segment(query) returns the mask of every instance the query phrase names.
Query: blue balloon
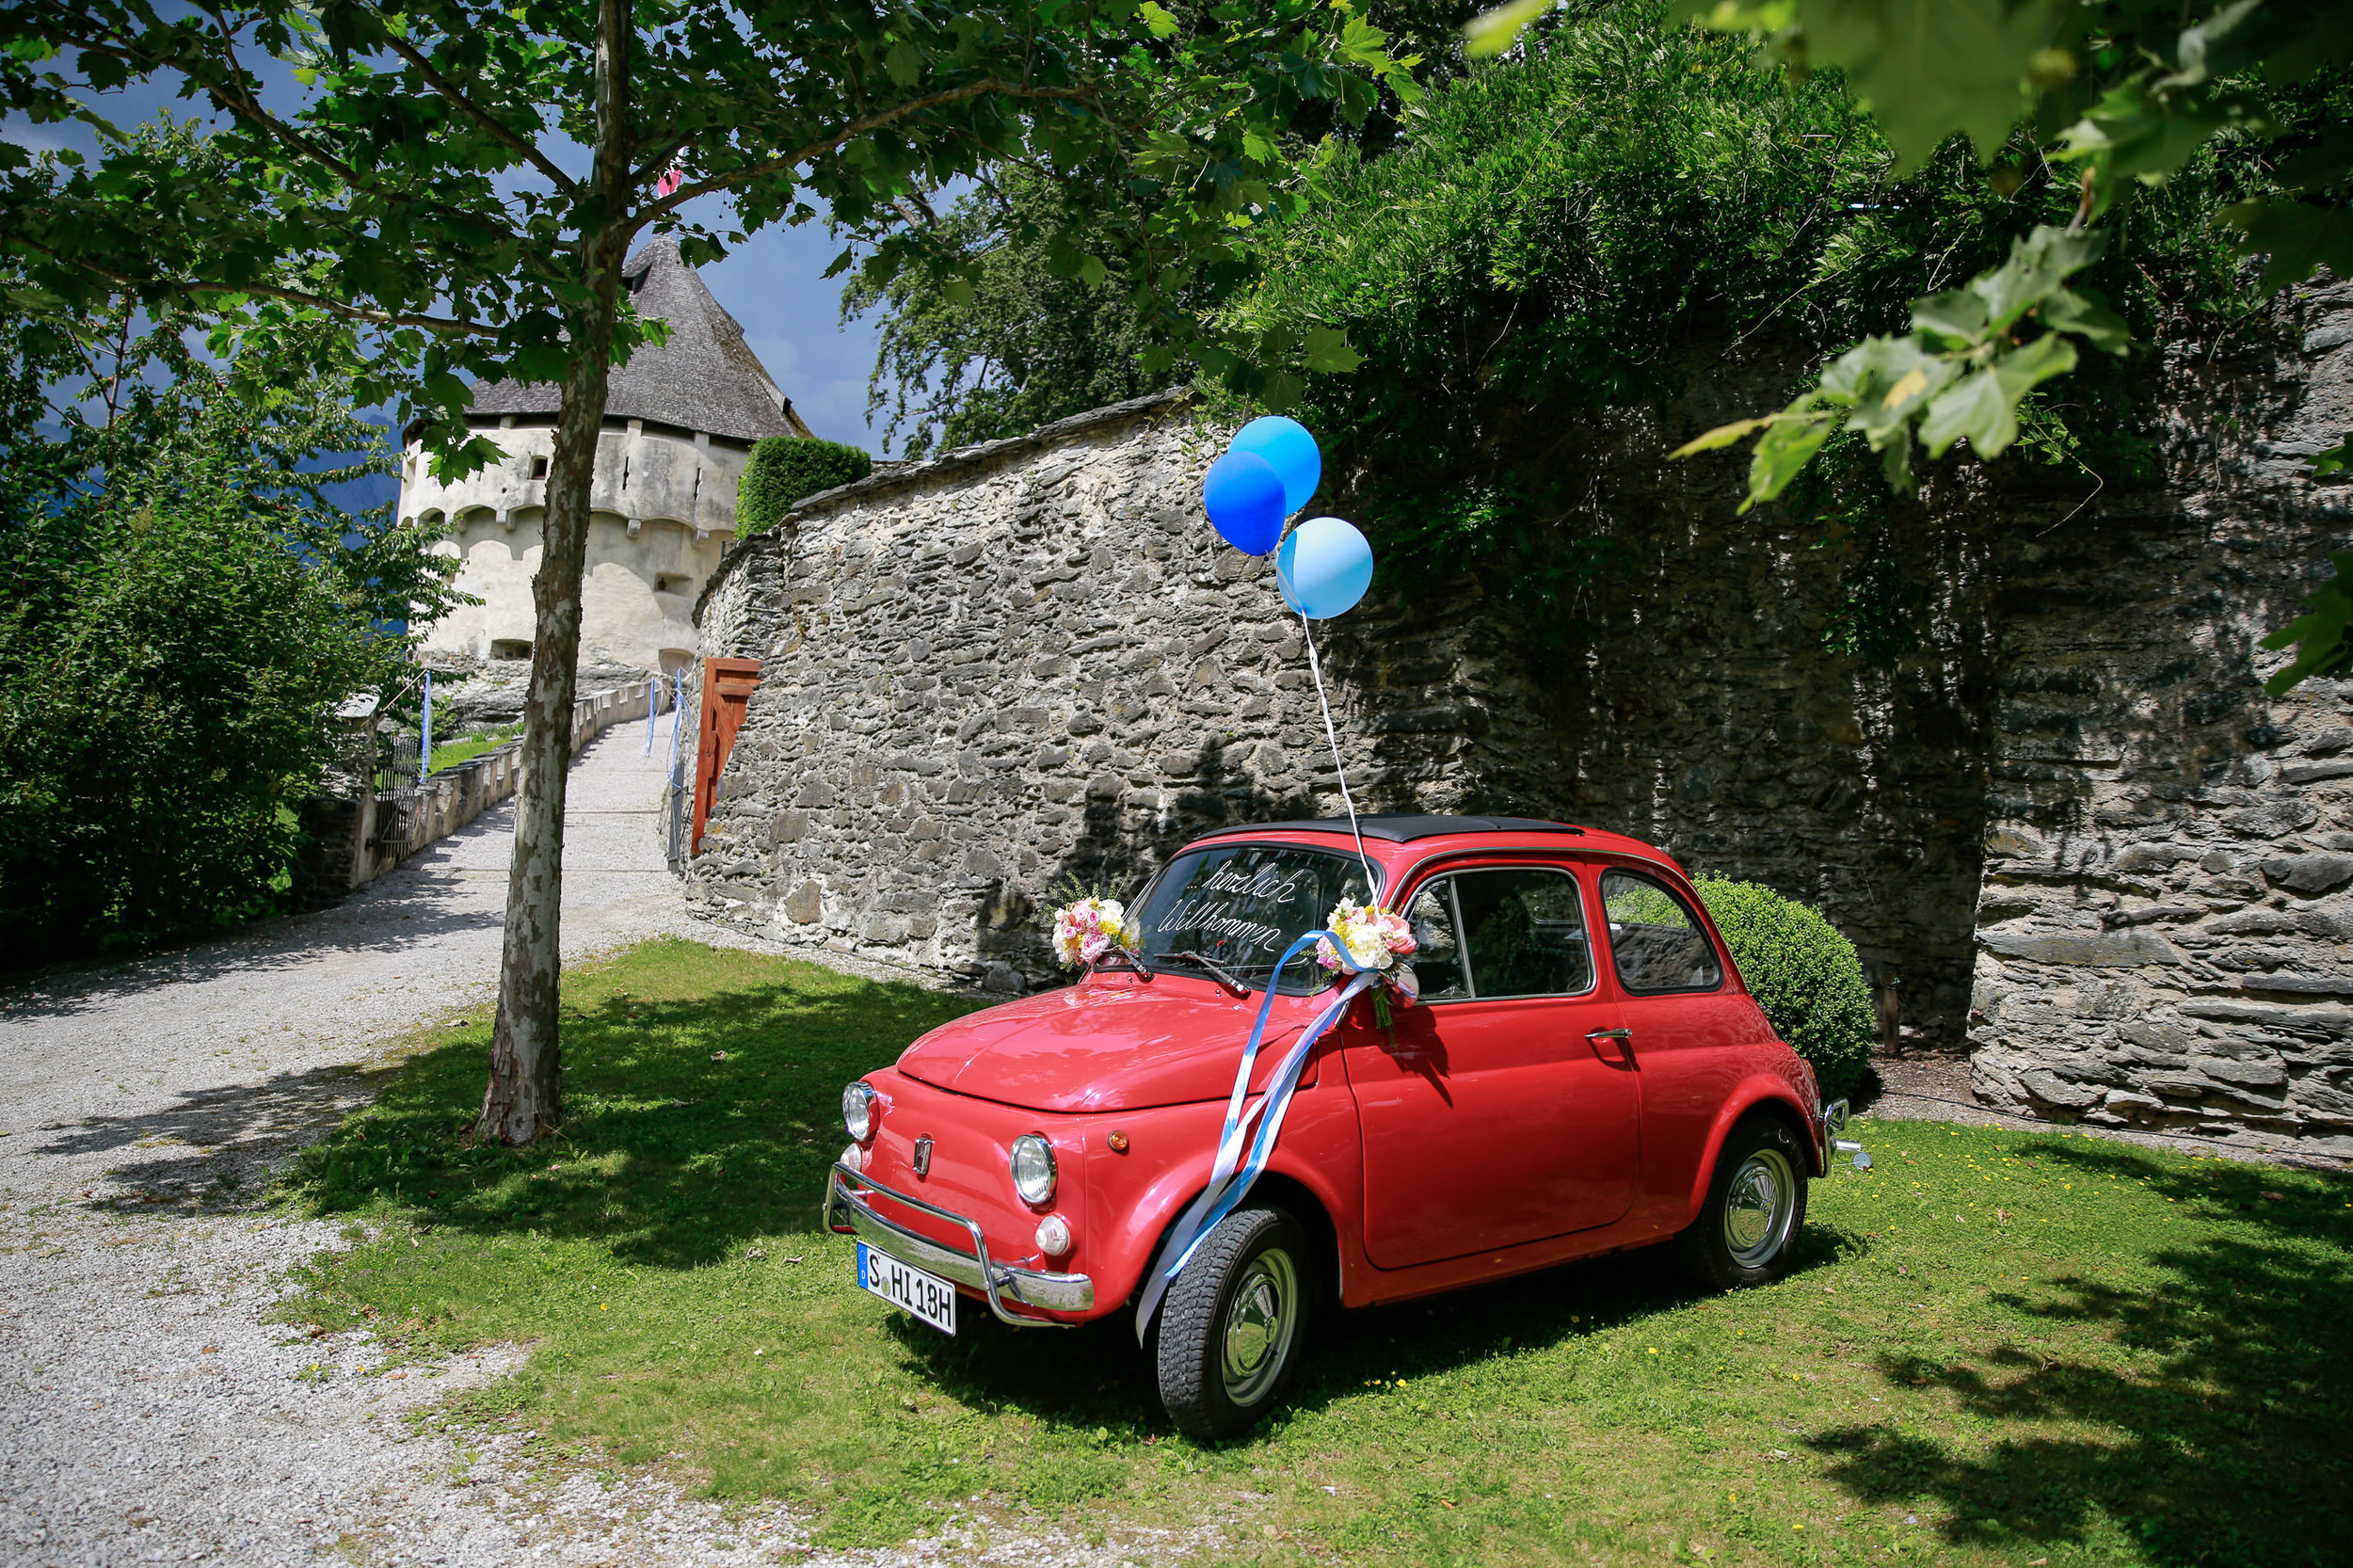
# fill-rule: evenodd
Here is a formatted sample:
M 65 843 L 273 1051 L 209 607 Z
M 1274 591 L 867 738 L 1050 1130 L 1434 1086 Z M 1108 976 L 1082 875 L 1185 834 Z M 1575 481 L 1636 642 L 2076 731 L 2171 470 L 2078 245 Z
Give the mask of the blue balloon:
M 1283 416 L 1265 416 L 1251 421 L 1237 434 L 1228 450 L 1237 453 L 1252 453 L 1265 459 L 1280 477 L 1284 493 L 1285 517 L 1303 509 L 1311 500 L 1321 479 L 1321 449 L 1312 434 L 1299 422 Z
M 1283 539 L 1277 556 L 1277 583 L 1286 602 L 1311 619 L 1328 619 L 1343 614 L 1360 602 L 1369 585 L 1373 571 L 1373 556 L 1366 537 L 1353 524 L 1334 517 L 1308 519 Z
M 1229 452 L 1210 466 L 1203 482 L 1204 505 L 1213 525 L 1225 540 L 1250 555 L 1265 555 L 1281 540 L 1285 512 L 1283 483 L 1272 465 L 1254 454 Z

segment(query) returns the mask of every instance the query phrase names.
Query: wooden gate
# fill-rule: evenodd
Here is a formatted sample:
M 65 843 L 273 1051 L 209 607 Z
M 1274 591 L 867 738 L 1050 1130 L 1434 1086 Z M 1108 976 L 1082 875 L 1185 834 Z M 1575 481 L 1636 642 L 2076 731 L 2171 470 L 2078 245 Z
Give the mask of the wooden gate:
M 745 716 L 749 698 L 758 685 L 760 663 L 755 660 L 706 658 L 703 662 L 701 705 L 689 854 L 696 854 L 720 777 Z

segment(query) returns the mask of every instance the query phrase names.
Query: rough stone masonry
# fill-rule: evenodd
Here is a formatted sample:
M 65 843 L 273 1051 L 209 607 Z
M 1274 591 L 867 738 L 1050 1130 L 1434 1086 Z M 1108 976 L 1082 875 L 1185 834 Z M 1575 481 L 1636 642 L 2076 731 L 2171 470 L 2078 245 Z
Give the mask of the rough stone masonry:
M 1533 633 L 1506 584 L 1480 571 L 1401 600 L 1378 597 L 1318 632 L 1352 783 L 1365 809 L 1503 810 L 1590 823 L 1661 843 L 1696 872 L 1749 877 L 1821 905 L 1856 944 L 1881 991 L 1889 1041 L 1971 1049 L 1980 1096 L 2027 1113 L 2353 1152 L 2353 684 L 2319 680 L 2268 702 L 2260 680 L 2282 660 L 2252 645 L 2289 617 L 2353 522 L 2346 488 L 2304 478 L 2310 456 L 2353 426 L 2353 290 L 2329 286 L 2285 302 L 2267 333 L 2178 345 L 2148 373 L 2150 475 L 2089 488 L 2014 463 L 2006 481 L 1930 485 L 1897 564 L 1934 588 L 1916 648 L 1876 664 L 1831 648 L 1821 630 L 1849 590 L 1837 563 L 1788 524 L 1733 516 L 1734 475 L 1660 457 L 1696 429 L 1764 402 L 1787 367 L 1766 357 L 1706 376 L 1713 396 L 1644 416 L 1577 416 L 1529 460 L 1577 474 L 1589 528 L 1618 563 L 1582 589 L 1577 639 Z M 952 971 L 1010 993 L 1054 978 L 1039 914 L 1073 887 L 1124 893 L 1194 832 L 1227 822 L 1337 812 L 1340 803 L 1295 616 L 1282 610 L 1266 566 L 1220 546 L 1198 508 L 1198 478 L 1228 435 L 1175 394 L 1111 408 L 812 497 L 779 533 L 734 548 L 698 610 L 703 654 L 763 661 L 687 891 L 704 913 L 774 936 Z

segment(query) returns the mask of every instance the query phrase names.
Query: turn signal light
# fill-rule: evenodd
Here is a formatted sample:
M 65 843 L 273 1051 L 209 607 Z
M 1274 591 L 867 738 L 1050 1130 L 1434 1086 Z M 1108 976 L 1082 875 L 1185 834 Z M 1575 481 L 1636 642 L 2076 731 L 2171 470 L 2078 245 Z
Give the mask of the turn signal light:
M 1072 1236 L 1067 1223 L 1059 1215 L 1050 1215 L 1036 1227 L 1035 1240 L 1039 1251 L 1046 1256 L 1058 1257 L 1067 1254 L 1072 1244 Z

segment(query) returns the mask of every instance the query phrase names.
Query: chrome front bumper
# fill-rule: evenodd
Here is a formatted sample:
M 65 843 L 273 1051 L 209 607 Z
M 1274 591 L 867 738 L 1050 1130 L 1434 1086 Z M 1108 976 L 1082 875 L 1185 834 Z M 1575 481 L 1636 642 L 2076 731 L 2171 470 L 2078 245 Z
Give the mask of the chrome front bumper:
M 1870 1170 L 1872 1159 L 1859 1142 L 1842 1136 L 1849 1116 L 1848 1102 L 1842 1099 L 1820 1107 L 1818 1116 L 1823 1130 L 1825 1173 L 1834 1175 L 1841 1167 L 1842 1158 L 1847 1168 L 1859 1172 Z
M 1076 1326 L 1013 1313 L 1005 1304 L 1006 1300 L 1047 1310 L 1075 1313 L 1092 1308 L 1096 1296 L 1090 1276 L 1040 1272 L 992 1262 L 978 1222 L 875 1181 L 837 1160 L 828 1177 L 824 1217 L 828 1229 L 856 1236 L 899 1260 L 982 1292 L 997 1319 L 1019 1326 Z M 864 1197 L 877 1192 L 894 1202 L 963 1228 L 972 1240 L 969 1253 L 929 1240 L 877 1214 Z

